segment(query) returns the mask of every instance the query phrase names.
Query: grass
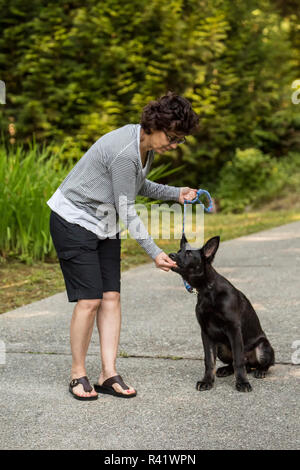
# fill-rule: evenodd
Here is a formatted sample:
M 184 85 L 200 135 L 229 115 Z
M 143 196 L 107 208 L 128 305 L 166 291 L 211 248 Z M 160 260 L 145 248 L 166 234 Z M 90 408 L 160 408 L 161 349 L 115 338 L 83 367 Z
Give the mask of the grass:
M 34 262 L 31 266 L 16 260 L 8 260 L 0 264 L 0 314 L 18 307 L 47 297 L 63 291 L 66 288 L 57 258 L 47 260 L 47 262 Z M 293 195 L 284 202 L 278 201 L 258 211 L 239 214 L 221 214 L 205 215 L 205 240 L 216 235 L 221 235 L 221 241 L 228 240 L 252 233 L 300 220 L 300 208 L 299 203 L 291 204 Z M 122 272 L 144 263 L 151 262 L 151 260 L 134 239 L 122 240 L 122 261 L 121 266 Z M 178 250 L 179 240 L 157 240 L 157 244 L 167 253 Z M 290 210 L 286 207 L 295 207 Z

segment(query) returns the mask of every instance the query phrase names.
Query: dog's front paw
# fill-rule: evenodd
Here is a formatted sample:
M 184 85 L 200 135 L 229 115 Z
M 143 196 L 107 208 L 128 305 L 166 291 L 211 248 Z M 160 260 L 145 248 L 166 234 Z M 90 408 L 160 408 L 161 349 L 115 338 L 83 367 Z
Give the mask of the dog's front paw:
M 265 378 L 266 375 L 266 371 L 257 369 L 254 372 L 254 377 L 257 378 Z
M 251 392 L 252 390 L 252 388 L 249 382 L 236 382 L 236 389 L 241 392 Z
M 209 389 L 213 388 L 213 384 L 212 382 L 198 381 L 196 385 L 196 389 L 199 391 L 211 390 Z

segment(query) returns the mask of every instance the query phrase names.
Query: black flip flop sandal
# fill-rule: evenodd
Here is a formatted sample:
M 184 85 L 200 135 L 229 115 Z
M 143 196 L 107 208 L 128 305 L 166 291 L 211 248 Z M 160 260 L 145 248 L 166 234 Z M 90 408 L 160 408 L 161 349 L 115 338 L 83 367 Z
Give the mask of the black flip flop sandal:
M 77 379 L 74 379 L 70 382 L 69 387 L 69 391 L 73 397 L 77 399 L 78 400 L 85 401 L 89 401 L 98 399 L 98 395 L 94 396 L 86 397 L 77 395 L 73 392 L 73 388 L 79 384 L 82 384 L 85 392 L 91 392 L 93 388 L 92 387 L 86 375 L 82 377 Z
M 132 393 L 128 395 L 118 392 L 116 392 L 112 386 L 113 384 L 118 383 L 124 390 L 128 390 L 129 388 L 124 382 L 121 376 L 120 375 L 116 375 L 116 376 L 110 378 L 104 381 L 102 385 L 96 384 L 94 384 L 94 388 L 97 393 L 101 393 L 108 394 L 118 397 L 125 398 L 131 398 L 136 396 L 137 392 Z

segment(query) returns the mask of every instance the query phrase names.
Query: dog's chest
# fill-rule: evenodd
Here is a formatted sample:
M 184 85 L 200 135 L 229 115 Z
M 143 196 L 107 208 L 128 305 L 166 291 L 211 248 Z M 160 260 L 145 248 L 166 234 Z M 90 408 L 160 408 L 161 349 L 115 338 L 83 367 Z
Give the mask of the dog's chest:
M 213 341 L 217 342 L 221 341 L 221 342 L 225 341 L 227 337 L 224 332 L 224 327 L 226 326 L 226 322 L 222 313 L 218 309 L 209 293 L 207 293 L 202 296 L 198 297 L 198 301 L 196 307 L 196 313 L 197 319 L 202 329 Z

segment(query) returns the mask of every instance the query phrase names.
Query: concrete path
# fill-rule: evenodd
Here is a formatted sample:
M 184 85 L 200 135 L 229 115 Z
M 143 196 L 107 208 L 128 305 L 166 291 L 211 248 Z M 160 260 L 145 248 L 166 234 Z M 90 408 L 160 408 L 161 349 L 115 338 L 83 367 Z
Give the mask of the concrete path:
M 69 371 L 71 362 L 69 343 L 69 326 L 74 304 L 68 303 L 65 292 L 0 315 L 0 337 L 6 348 L 6 357 L 0 356 L 5 364 L 0 365 L 0 449 L 155 449 L 159 450 L 234 449 L 300 449 L 299 397 L 300 363 L 300 338 L 300 221 L 281 227 L 222 243 L 216 256 L 214 266 L 248 297 L 256 309 L 263 327 L 275 350 L 276 363 L 265 380 L 258 380 L 250 376 L 253 392 L 246 394 L 235 391 L 233 376 L 217 380 L 212 391 L 197 392 L 194 385 L 203 376 L 204 366 L 200 329 L 194 316 L 196 296 L 186 293 L 179 275 L 159 270 L 151 263 L 131 270 L 122 274 L 122 310 L 123 318 L 118 365 L 119 373 L 139 391 L 135 399 L 124 400 L 102 395 L 96 402 L 81 403 L 68 394 Z M 100 372 L 98 336 L 95 328 L 87 360 L 88 375 L 93 383 Z M 298 339 L 298 347 L 293 349 L 293 345 Z

